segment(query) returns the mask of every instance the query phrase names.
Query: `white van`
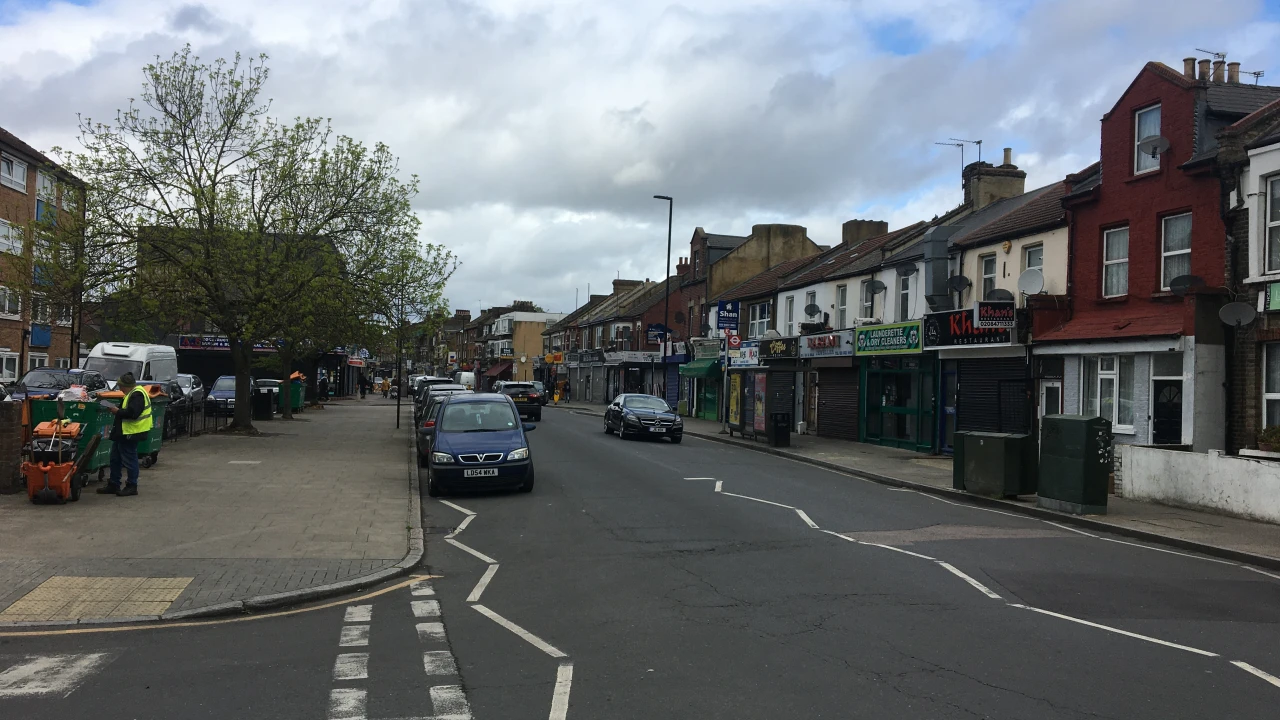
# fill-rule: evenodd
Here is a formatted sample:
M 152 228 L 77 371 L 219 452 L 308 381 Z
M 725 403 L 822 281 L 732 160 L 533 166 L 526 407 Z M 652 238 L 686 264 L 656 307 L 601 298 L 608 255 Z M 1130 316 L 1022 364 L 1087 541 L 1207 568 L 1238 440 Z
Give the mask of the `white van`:
M 174 348 L 164 345 L 128 343 L 104 342 L 98 344 L 92 349 L 84 363 L 84 369 L 99 371 L 113 388 L 118 377 L 126 372 L 131 372 L 139 382 L 160 382 L 174 380 L 178 373 L 176 352 Z
M 476 390 L 476 377 L 474 372 L 462 371 L 458 371 L 454 373 L 454 382 L 465 387 L 470 390 Z

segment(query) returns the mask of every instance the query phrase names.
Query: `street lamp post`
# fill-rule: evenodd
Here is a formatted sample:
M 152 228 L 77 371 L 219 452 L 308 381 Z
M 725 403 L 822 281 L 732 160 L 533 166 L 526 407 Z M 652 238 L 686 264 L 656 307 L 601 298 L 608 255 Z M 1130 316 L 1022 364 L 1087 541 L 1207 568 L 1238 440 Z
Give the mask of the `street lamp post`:
M 667 393 L 665 388 L 667 356 L 667 350 L 670 345 L 670 284 L 671 270 L 670 261 L 672 234 L 673 208 L 673 197 L 655 194 L 654 198 L 667 201 L 669 206 L 666 265 L 665 272 L 665 300 L 663 330 L 664 399 L 667 400 Z

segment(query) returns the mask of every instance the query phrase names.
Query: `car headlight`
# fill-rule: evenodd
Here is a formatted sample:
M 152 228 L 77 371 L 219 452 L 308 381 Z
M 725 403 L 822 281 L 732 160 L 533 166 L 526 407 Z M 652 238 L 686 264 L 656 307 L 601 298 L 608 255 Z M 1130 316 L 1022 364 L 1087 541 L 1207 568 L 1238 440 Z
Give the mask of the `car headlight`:
M 447 464 L 455 462 L 453 456 L 447 453 L 433 452 L 432 455 L 432 462 L 443 464 Z
M 682 424 L 682 418 L 678 416 L 674 418 L 673 424 L 677 426 L 681 426 Z
M 514 450 L 509 453 L 506 458 L 508 461 L 521 460 L 527 459 L 529 455 L 529 452 L 527 447 Z
M 634 415 L 626 414 L 625 417 L 625 422 L 636 424 L 640 423 Z

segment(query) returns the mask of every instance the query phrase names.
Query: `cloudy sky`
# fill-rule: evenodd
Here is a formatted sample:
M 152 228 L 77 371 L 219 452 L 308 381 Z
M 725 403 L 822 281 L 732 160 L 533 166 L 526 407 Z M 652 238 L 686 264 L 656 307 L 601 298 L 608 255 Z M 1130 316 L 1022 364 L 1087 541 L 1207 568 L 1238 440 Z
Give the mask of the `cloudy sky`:
M 1145 62 L 1157 59 L 1177 68 L 1199 48 L 1222 52 L 1279 84 L 1280 0 L 607 0 L 230 0 L 175 2 L 152 0 L 0 1 L 0 124 L 40 149 L 74 145 L 76 114 L 106 118 L 139 92 L 142 65 L 189 42 L 203 59 L 266 52 L 272 72 L 267 91 L 276 115 L 332 117 L 337 130 L 367 142 L 385 141 L 422 183 L 416 205 L 424 222 L 424 239 L 449 246 L 463 263 L 447 290 L 453 307 L 472 309 L 526 298 L 562 312 L 615 278 L 661 278 L 665 261 L 666 206 L 651 195 L 675 196 L 674 255 L 686 255 L 692 230 L 745 235 L 753 223 L 801 223 L 818 244 L 838 243 L 840 222 L 853 218 L 885 219 L 894 228 L 940 213 L 960 201 L 958 149 L 932 145 L 950 137 L 984 140 L 984 159 L 995 160 L 1007 145 L 1035 188 L 1097 159 L 1097 121 Z

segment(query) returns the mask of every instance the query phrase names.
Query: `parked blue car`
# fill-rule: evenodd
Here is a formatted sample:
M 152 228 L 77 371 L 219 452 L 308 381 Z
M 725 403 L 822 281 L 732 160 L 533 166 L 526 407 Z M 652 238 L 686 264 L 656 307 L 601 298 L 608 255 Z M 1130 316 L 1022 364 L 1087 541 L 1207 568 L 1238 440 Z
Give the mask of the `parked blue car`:
M 525 434 L 534 429 L 534 425 L 522 424 L 517 407 L 507 395 L 491 394 L 454 395 L 445 399 L 438 414 L 431 443 L 427 484 L 428 496 L 435 497 L 448 492 L 481 490 L 516 489 L 528 493 L 533 489 L 535 477 L 532 455 Z
M 205 402 L 205 412 L 209 415 L 220 415 L 233 416 L 235 409 L 235 375 L 224 375 L 218 377 L 208 391 Z M 255 380 L 250 377 L 250 388 L 255 387 Z

